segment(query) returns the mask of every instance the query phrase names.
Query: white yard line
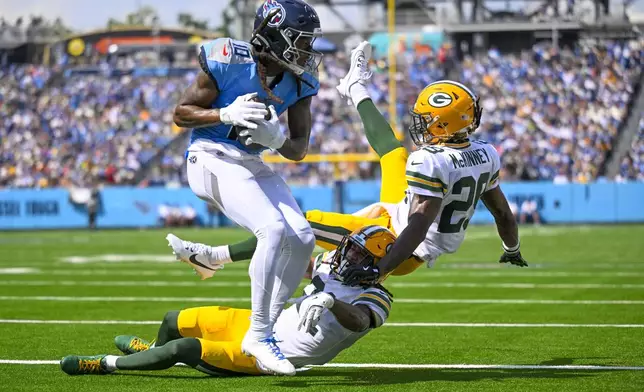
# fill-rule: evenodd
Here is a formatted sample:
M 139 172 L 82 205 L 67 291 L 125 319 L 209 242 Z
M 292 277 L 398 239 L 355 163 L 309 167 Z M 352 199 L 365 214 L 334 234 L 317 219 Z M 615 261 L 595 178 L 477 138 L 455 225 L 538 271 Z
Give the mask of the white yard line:
M 0 268 L 0 275 L 28 275 L 65 276 L 189 276 L 196 277 L 195 272 L 186 267 L 184 270 L 146 270 L 146 265 L 137 270 L 132 269 L 128 270 L 106 269 L 50 269 L 28 268 L 15 267 L 7 268 Z M 237 277 L 248 277 L 248 270 L 226 270 L 218 273 L 216 278 Z
M 399 283 L 393 282 L 391 283 L 386 283 L 386 287 L 399 288 L 430 288 L 434 287 L 457 288 L 485 288 L 538 289 L 644 289 L 644 284 L 624 284 L 584 283 L 580 284 L 568 283 L 557 284 L 543 283 L 487 283 L 453 282 L 404 282 Z
M 246 302 L 250 302 L 250 297 L 130 297 L 126 296 L 122 297 L 97 296 L 93 297 L 73 296 L 0 296 L 0 301 L 42 301 L 65 302 L 206 302 L 210 303 L 223 302 L 233 302 L 237 303 Z
M 422 299 L 414 298 L 410 299 L 402 298 L 397 298 L 393 300 L 397 304 L 403 303 L 412 304 L 499 304 L 550 304 L 573 305 L 644 305 L 644 300 L 550 300 L 546 299 L 542 300 L 528 299 Z
M 36 274 L 42 271 L 39 271 L 41 270 L 35 268 L 17 267 L 11 267 L 7 268 L 0 268 L 0 275 L 17 275 Z
M 546 271 L 540 270 L 536 271 L 528 268 L 524 269 L 506 268 L 495 271 L 466 271 L 462 270 L 440 271 L 432 269 L 426 269 L 421 267 L 410 276 L 437 277 L 494 277 L 543 277 L 547 278 L 556 277 L 581 277 L 585 278 L 602 277 L 644 277 L 644 272 L 622 271 L 602 271 L 598 272 L 578 271 Z
M 644 324 L 579 324 L 557 323 L 425 323 L 421 322 L 403 323 L 389 322 L 391 323 L 385 323 L 384 326 L 393 327 L 447 328 L 451 327 L 458 328 L 464 327 L 465 328 L 644 328 Z
M 203 281 L 151 281 L 147 280 L 135 281 L 81 281 L 59 280 L 0 280 L 0 286 L 79 286 L 102 287 L 250 287 L 250 282 L 246 281 L 219 281 L 215 280 L 202 282 Z
M 0 319 L 0 324 L 49 324 L 72 325 L 158 325 L 162 322 L 150 320 L 146 321 L 124 320 L 44 320 L 22 319 Z
M 389 322 L 384 324 L 385 327 L 435 328 L 644 328 L 644 324 L 578 324 L 556 323 L 453 323 L 397 322 Z M 158 325 L 162 322 L 151 320 L 143 320 L 139 321 L 135 320 L 45 320 L 23 319 L 0 319 L 0 324 L 36 324 L 79 325 Z
M 172 269 L 179 266 L 180 262 L 175 259 L 168 261 L 167 256 L 159 255 L 154 257 L 164 261 L 153 261 L 149 259 L 138 260 L 132 255 L 121 255 L 130 256 L 132 261 L 104 261 L 88 263 L 71 263 L 59 260 L 53 261 L 31 261 L 16 266 L 16 259 L 0 260 L 0 267 L 60 267 L 74 270 L 98 268 L 121 269 L 138 269 L 143 265 L 149 268 L 166 269 Z M 554 260 L 531 261 L 529 269 L 568 270 L 611 269 L 623 270 L 644 269 L 644 262 L 627 262 L 621 261 L 596 263 L 563 262 Z M 476 270 L 513 270 L 511 266 L 500 265 L 492 260 L 460 260 L 438 262 L 431 270 L 471 269 Z M 229 264 L 225 268 L 234 269 L 248 269 L 248 261 Z M 83 260 L 91 258 L 91 256 L 70 256 L 68 260 Z M 106 255 L 112 257 L 118 255 Z
M 328 368 L 363 368 L 386 369 L 477 369 L 481 370 L 486 369 L 526 370 L 619 370 L 623 371 L 628 370 L 635 370 L 639 371 L 644 370 L 644 366 L 609 366 L 587 365 L 508 365 L 486 364 L 381 364 L 373 363 L 369 364 L 341 363 L 331 363 L 320 366 Z
M 4 296 L 0 296 L 0 301 L 41 301 L 64 302 L 207 302 L 211 303 L 220 302 L 249 302 L 251 298 L 245 297 L 148 297 L 120 296 Z M 579 305 L 644 305 L 644 300 L 559 300 L 511 299 L 450 299 L 452 298 L 441 299 L 400 298 L 395 298 L 395 304 L 538 304 Z
M 439 270 L 422 268 L 414 272 L 411 276 L 427 278 L 438 277 L 509 277 L 538 278 L 567 277 L 576 278 L 619 277 L 644 277 L 644 272 L 626 271 L 603 271 L 599 272 L 575 271 L 550 271 L 507 268 L 491 271 Z M 89 268 L 63 269 L 59 268 L 53 269 L 43 269 L 26 267 L 12 266 L 5 268 L 0 268 L 0 275 L 20 275 L 73 276 L 195 276 L 195 273 L 188 268 L 184 270 L 147 270 L 148 266 L 142 266 L 140 270 L 132 269 L 125 270 L 113 269 L 93 269 Z M 225 269 L 217 273 L 215 279 L 230 277 L 248 277 L 247 269 Z
M 564 370 L 591 371 L 596 370 L 605 371 L 609 370 L 618 371 L 639 371 L 644 370 L 644 366 L 610 366 L 588 365 L 510 365 L 488 364 L 390 364 L 368 363 L 331 363 L 314 367 L 333 368 L 357 368 L 380 369 L 453 369 L 476 370 Z M 58 365 L 61 360 L 16 360 L 0 359 L 0 364 L 11 365 Z
M 0 364 L 19 365 L 56 365 L 60 364 L 60 360 L 14 360 L 0 359 Z
M 0 286 L 73 286 L 108 287 L 250 287 L 250 281 L 222 281 L 214 279 L 207 281 L 160 281 L 154 280 L 122 281 L 118 280 L 110 281 L 86 281 L 64 280 L 0 280 Z M 644 284 L 616 284 L 592 283 L 576 284 L 572 283 L 554 284 L 528 283 L 484 283 L 462 282 L 394 282 L 387 284 L 387 287 L 400 289 L 411 288 L 488 288 L 511 289 L 633 289 L 644 289 Z

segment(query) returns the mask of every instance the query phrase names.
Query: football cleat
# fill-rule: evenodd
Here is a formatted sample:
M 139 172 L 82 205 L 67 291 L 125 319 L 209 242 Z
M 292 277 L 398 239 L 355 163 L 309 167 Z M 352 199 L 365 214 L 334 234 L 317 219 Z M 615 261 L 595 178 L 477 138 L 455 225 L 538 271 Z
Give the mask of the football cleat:
M 148 350 L 151 348 L 153 342 L 149 342 L 145 340 L 135 336 L 129 335 L 120 335 L 115 337 L 114 342 L 116 347 L 123 353 L 129 355 L 140 352 Z
M 69 375 L 76 375 L 95 374 L 102 375 L 112 373 L 106 369 L 105 359 L 106 355 L 86 356 L 79 356 L 71 355 L 63 358 L 60 362 L 60 364 L 62 371 Z
M 295 375 L 295 368 L 282 353 L 274 337 L 259 340 L 255 340 L 247 335 L 243 340 L 241 345 L 242 351 L 245 355 L 255 357 L 257 362 L 256 367 L 263 373 L 273 375 Z
M 210 260 L 210 247 L 206 245 L 183 240 L 172 234 L 168 234 L 166 237 L 169 245 L 173 250 L 174 255 L 180 260 L 190 265 L 196 272 L 202 280 L 204 280 L 213 276 L 217 270 L 225 268 L 223 264 L 213 264 Z
M 350 87 L 357 83 L 366 85 L 367 80 L 371 79 L 372 73 L 369 69 L 368 65 L 372 52 L 372 47 L 370 43 L 366 41 L 362 41 L 351 53 L 351 62 L 349 70 L 345 77 L 341 79 L 339 85 L 336 87 L 340 94 L 349 100 L 351 99 L 350 91 Z

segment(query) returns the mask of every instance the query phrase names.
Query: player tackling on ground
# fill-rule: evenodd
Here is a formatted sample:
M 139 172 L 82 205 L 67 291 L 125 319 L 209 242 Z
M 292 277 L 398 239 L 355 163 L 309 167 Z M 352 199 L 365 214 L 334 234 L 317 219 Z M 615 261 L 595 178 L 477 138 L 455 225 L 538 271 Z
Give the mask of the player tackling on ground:
M 392 298 L 388 291 L 378 283 L 348 285 L 344 283 L 344 275 L 352 266 L 374 268 L 395 241 L 395 236 L 384 227 L 368 226 L 346 236 L 336 251 L 327 252 L 311 260 L 310 267 L 312 282 L 305 289 L 306 295 L 298 299 L 295 304 L 281 313 L 275 325 L 275 337 L 280 341 L 281 353 L 296 369 L 308 365 L 320 365 L 330 361 L 373 329 L 381 326 L 387 318 L 391 308 Z M 123 335 L 115 337 L 115 345 L 127 356 L 101 355 L 88 357 L 78 356 L 68 356 L 62 359 L 60 364 L 63 371 L 69 375 L 90 374 L 105 374 L 120 370 L 159 370 L 166 369 L 180 362 L 211 375 L 275 374 L 253 358 L 242 355 L 242 340 L 249 327 L 251 310 L 212 306 L 188 309 L 178 312 L 168 312 L 163 319 L 154 346 L 138 337 Z
M 246 354 L 255 356 L 266 367 L 279 374 L 294 374 L 295 368 L 284 359 L 272 334 L 273 326 L 285 303 L 294 292 L 302 278 L 314 247 L 314 237 L 311 229 L 284 181 L 261 160 L 260 153 L 267 148 L 274 149 L 290 160 L 300 160 L 306 155 L 311 127 L 310 98 L 318 92 L 319 84 L 315 74 L 322 55 L 312 50 L 313 41 L 321 34 L 319 19 L 314 9 L 303 0 L 265 0 L 257 10 L 253 35 L 249 43 L 224 37 L 203 45 L 199 54 L 200 70 L 195 83 L 186 90 L 175 110 L 174 120 L 180 127 L 193 128 L 190 145 L 186 155 L 189 186 L 197 196 L 214 205 L 232 220 L 255 235 L 258 244 L 249 267 L 252 313 L 250 325 L 241 347 Z M 211 247 L 186 241 L 170 234 L 166 237 L 178 258 L 208 268 Z M 289 138 L 280 131 L 278 117 L 288 110 Z
M 494 216 L 504 251 L 499 261 L 520 266 L 528 266 L 521 255 L 517 223 L 499 186 L 500 159 L 495 147 L 482 141 L 470 141 L 469 137 L 478 127 L 482 113 L 477 96 L 463 84 L 447 80 L 434 82 L 423 89 L 410 112 L 413 121 L 408 131 L 417 149 L 410 155 L 396 138 L 390 126 L 369 97 L 366 84 L 371 74 L 367 68 L 372 46 L 364 41 L 352 53 L 350 70 L 338 87 L 339 92 L 353 103 L 360 114 L 369 143 L 380 157 L 382 172 L 380 201 L 352 215 L 309 210 L 306 214 L 316 236 L 317 244 L 328 249 L 335 247 L 343 235 L 365 225 L 373 224 L 385 226 L 397 234 L 398 238 L 391 252 L 373 269 L 356 269 L 347 275 L 347 280 L 376 281 L 387 274 L 406 275 L 425 263 L 430 267 L 441 254 L 456 252 L 465 237 L 465 232 L 480 198 Z M 212 260 L 208 270 L 193 264 L 193 268 L 204 278 L 212 276 L 212 267 L 219 267 L 228 262 L 248 259 L 255 247 L 255 238 L 237 244 L 218 247 L 218 254 L 226 254 L 220 260 Z

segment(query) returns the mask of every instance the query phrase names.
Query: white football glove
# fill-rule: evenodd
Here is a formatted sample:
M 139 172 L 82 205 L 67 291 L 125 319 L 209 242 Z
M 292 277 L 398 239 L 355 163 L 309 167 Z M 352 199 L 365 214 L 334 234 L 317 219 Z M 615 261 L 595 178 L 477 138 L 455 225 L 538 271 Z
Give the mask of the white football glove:
M 220 119 L 222 123 L 253 129 L 257 128 L 257 124 L 253 121 L 263 120 L 268 113 L 265 104 L 260 102 L 250 101 L 257 96 L 257 93 L 251 93 L 237 97 L 228 107 L 220 109 Z
M 311 329 L 316 327 L 319 320 L 324 309 L 329 309 L 333 306 L 335 301 L 333 296 L 324 292 L 320 292 L 320 293 L 310 296 L 303 300 L 299 308 L 299 318 L 298 331 L 307 332 Z
M 262 119 L 256 122 L 256 127 L 252 129 L 244 129 L 238 135 L 243 137 L 250 136 L 245 140 L 245 144 L 248 145 L 255 143 L 276 150 L 282 147 L 286 141 L 286 137 L 280 129 L 278 116 L 273 105 L 272 104 L 269 108 L 271 116 L 270 120 L 266 120 Z

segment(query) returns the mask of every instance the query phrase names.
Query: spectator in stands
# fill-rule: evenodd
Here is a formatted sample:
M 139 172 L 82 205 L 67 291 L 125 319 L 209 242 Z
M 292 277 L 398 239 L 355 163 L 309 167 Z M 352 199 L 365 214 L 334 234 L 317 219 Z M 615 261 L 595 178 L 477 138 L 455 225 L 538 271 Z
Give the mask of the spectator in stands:
M 163 203 L 159 205 L 158 210 L 159 218 L 162 226 L 167 227 L 175 227 L 180 226 L 181 222 L 181 209 L 180 209 L 169 203 Z
M 197 214 L 195 209 L 190 205 L 186 205 L 182 207 L 181 208 L 181 213 L 180 218 L 182 227 L 183 226 L 193 226 L 196 222 Z
M 531 222 L 536 225 L 541 225 L 541 219 L 540 215 L 538 211 L 538 207 L 537 202 L 533 199 L 526 199 L 521 203 L 519 222 L 524 225 L 530 217 Z

